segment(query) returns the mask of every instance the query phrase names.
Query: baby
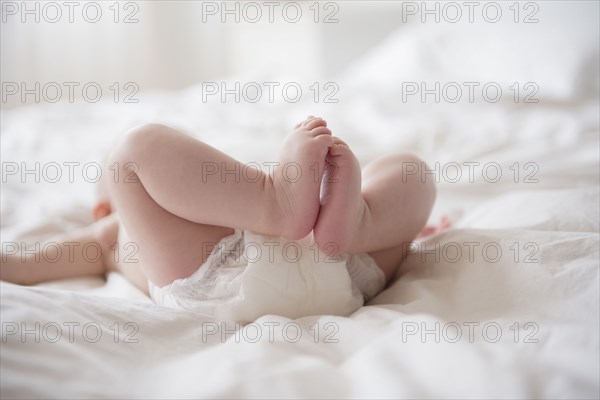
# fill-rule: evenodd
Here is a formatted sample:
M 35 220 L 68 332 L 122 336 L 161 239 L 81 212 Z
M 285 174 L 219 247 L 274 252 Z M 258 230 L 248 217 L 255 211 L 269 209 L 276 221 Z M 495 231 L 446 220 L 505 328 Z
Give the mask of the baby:
M 275 237 L 289 243 L 307 241 L 320 249 L 317 253 L 345 265 L 351 282 L 367 301 L 381 291 L 394 275 L 406 254 L 408 246 L 425 225 L 435 200 L 435 188 L 431 180 L 421 181 L 419 174 L 405 174 L 403 166 L 422 162 L 412 155 L 396 154 L 377 159 L 362 170 L 357 159 L 347 144 L 333 135 L 323 118 L 311 116 L 295 126 L 285 140 L 271 172 L 243 164 L 209 145 L 166 126 L 151 124 L 133 128 L 108 156 L 108 165 L 117 165 L 117 173 L 106 179 L 107 196 L 94 207 L 95 224 L 53 240 L 66 255 L 56 262 L 45 261 L 30 254 L 23 258 L 17 255 L 2 254 L 1 280 L 27 285 L 55 279 L 117 271 L 159 303 L 192 309 L 203 301 L 223 301 L 222 289 L 214 288 L 221 282 L 234 292 L 230 284 L 248 265 L 233 249 L 243 248 L 250 238 L 263 246 Z M 69 252 L 68 243 L 100 247 L 102 256 L 92 259 L 81 251 Z

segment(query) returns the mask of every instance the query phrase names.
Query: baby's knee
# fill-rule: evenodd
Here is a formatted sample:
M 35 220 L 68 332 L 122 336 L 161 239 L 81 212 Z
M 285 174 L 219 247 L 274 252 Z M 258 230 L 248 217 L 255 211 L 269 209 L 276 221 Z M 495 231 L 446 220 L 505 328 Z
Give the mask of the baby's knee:
M 424 165 L 426 165 L 424 161 L 420 157 L 415 154 L 411 153 L 394 153 L 386 157 L 388 162 L 396 165 L 401 168 L 405 168 L 410 165 L 414 165 L 420 168 Z
M 402 164 L 402 176 L 405 181 L 412 181 L 418 186 L 413 186 L 419 189 L 423 195 L 423 199 L 424 203 L 429 205 L 429 208 L 431 208 L 437 196 L 437 191 L 435 183 L 437 178 L 435 170 L 419 157 L 413 154 L 405 154 L 400 157 Z
M 409 153 L 395 153 L 393 154 L 389 154 L 379 158 L 369 164 L 365 167 L 365 171 L 387 174 L 402 174 L 404 177 L 413 172 L 420 171 L 427 167 L 424 161 L 423 161 L 416 155 Z
M 405 184 L 409 184 L 415 188 L 423 192 L 430 203 L 434 201 L 436 196 L 436 192 L 435 181 L 436 181 L 435 170 L 417 155 L 412 153 L 394 153 L 381 158 L 374 163 L 377 168 L 390 174 L 398 179 Z
M 147 123 L 136 126 L 125 132 L 120 145 L 129 148 L 143 148 L 145 149 L 149 146 L 155 145 L 162 141 L 163 143 L 165 137 L 171 134 L 174 130 L 167 126 L 161 124 L 151 123 Z
M 126 131 L 126 136 L 136 139 L 141 139 L 147 136 L 155 135 L 159 134 L 163 134 L 165 132 L 173 129 L 163 124 L 155 123 L 145 123 L 136 126 Z
M 151 123 L 152 124 L 144 124 L 133 127 L 124 133 L 110 153 L 107 160 L 107 164 L 110 165 L 129 163 L 139 163 L 141 155 L 148 154 L 154 148 L 161 145 L 164 141 L 165 136 L 169 134 L 172 129 L 164 125 Z

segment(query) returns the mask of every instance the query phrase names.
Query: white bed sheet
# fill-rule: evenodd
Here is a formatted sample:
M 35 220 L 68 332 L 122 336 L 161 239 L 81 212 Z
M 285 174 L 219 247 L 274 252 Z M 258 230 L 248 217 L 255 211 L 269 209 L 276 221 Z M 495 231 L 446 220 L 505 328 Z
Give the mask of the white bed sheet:
M 319 316 L 291 320 L 269 315 L 221 340 L 222 327 L 206 316 L 156 306 L 115 273 L 106 279 L 77 279 L 29 287 L 1 283 L 2 350 L 0 357 L 1 397 L 107 398 L 212 397 L 330 397 L 599 398 L 599 241 L 598 144 L 597 37 L 591 47 L 575 41 L 567 59 L 550 50 L 534 65 L 519 69 L 520 53 L 503 60 L 517 71 L 544 71 L 538 104 L 515 103 L 438 105 L 430 107 L 399 102 L 396 89 L 411 76 L 424 80 L 449 74 L 447 65 L 419 55 L 418 49 L 429 46 L 425 54 L 443 54 L 459 48 L 468 32 L 438 30 L 447 39 L 439 44 L 434 32 L 416 27 L 396 34 L 338 78 L 340 104 L 237 104 L 201 103 L 201 85 L 180 92 L 147 94 L 138 105 L 95 104 L 49 105 L 2 111 L 2 161 L 100 161 L 119 133 L 136 123 L 158 121 L 175 125 L 245 161 L 270 160 L 290 124 L 305 115 L 319 113 L 326 117 L 335 133 L 348 141 L 363 162 L 388 151 L 418 151 L 429 163 L 499 162 L 506 177 L 492 184 L 477 176 L 472 183 L 465 177 L 458 183 L 440 182 L 438 200 L 431 221 L 448 214 L 453 227 L 422 242 L 427 250 L 440 246 L 439 256 L 421 251 L 409 256 L 391 287 L 348 318 Z M 89 209 L 93 200 L 93 184 L 21 184 L 12 179 L 2 185 L 2 241 L 31 242 L 90 222 Z M 514 182 L 507 168 L 515 163 L 536 162 L 538 183 Z M 39 321 L 41 338 L 8 334 L 15 326 L 33 329 Z M 96 343 L 84 340 L 81 328 L 87 323 L 87 339 L 93 339 L 99 326 L 103 333 Z M 56 331 L 50 321 L 62 327 L 62 337 L 55 344 L 48 341 Z M 76 323 L 71 344 L 67 329 L 69 322 Z M 397 70 L 377 80 L 374 71 L 391 71 Z M 293 343 L 298 325 L 302 338 Z M 481 71 L 482 65 L 470 65 L 471 71 Z M 497 261 L 494 251 L 500 247 L 502 254 Z M 454 343 L 458 326 L 463 335 Z M 315 322 L 319 327 L 319 338 L 315 340 Z

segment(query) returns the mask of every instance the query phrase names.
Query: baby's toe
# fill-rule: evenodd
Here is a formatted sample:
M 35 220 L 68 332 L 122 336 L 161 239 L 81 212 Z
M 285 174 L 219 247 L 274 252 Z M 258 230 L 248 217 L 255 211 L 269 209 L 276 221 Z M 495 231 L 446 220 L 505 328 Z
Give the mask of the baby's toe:
M 327 153 L 328 149 L 334 144 L 332 136 L 329 134 L 323 134 L 316 137 L 315 137 L 314 141 L 324 148 L 325 153 Z
M 352 152 L 349 146 L 343 141 L 337 137 L 333 137 L 333 144 L 330 148 L 329 150 L 329 154 L 333 156 L 343 156 L 352 154 Z
M 311 115 L 305 119 L 301 121 L 294 126 L 294 129 L 297 129 L 302 128 L 309 122 L 316 117 L 313 116 Z
M 349 148 L 347 147 L 339 144 L 335 144 L 331 146 L 329 150 L 329 154 L 333 156 L 342 156 L 348 153 Z
M 311 120 L 306 123 L 305 128 L 308 130 L 312 130 L 318 127 L 324 126 L 326 127 L 327 126 L 327 122 L 323 119 L 318 117 Z
M 311 136 L 316 137 L 322 135 L 331 135 L 332 133 L 329 128 L 328 128 L 325 126 L 319 126 L 313 129 L 309 132 Z
M 317 117 L 311 116 L 310 116 L 305 119 L 305 120 L 301 122 L 300 126 L 302 127 L 306 127 L 307 124 L 311 121 Z
M 339 145 L 345 146 L 345 147 L 349 148 L 348 144 L 342 140 L 338 137 L 334 137 L 334 144 Z

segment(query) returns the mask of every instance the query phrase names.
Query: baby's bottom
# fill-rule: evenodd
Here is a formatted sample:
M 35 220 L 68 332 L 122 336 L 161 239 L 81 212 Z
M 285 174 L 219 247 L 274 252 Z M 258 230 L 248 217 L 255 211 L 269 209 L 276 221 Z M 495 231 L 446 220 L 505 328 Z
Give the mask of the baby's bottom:
M 265 235 L 275 235 L 297 240 L 309 233 L 313 226 L 316 240 L 325 252 L 333 246 L 333 253 L 369 253 L 390 280 L 405 256 L 406 244 L 411 242 L 426 223 L 435 197 L 433 183 L 420 181 L 420 176 L 405 174 L 402 169 L 406 163 L 422 163 L 412 155 L 392 155 L 376 160 L 364 169 L 362 181 L 350 150 L 341 147 L 329 154 L 330 143 L 320 137 L 330 134 L 318 121 L 312 120 L 297 128 L 288 138 L 279 157 L 280 163 L 293 162 L 301 167 L 300 179 L 292 184 L 281 179 L 283 168 L 277 167 L 272 177 L 251 166 L 245 166 L 241 180 L 225 171 L 240 171 L 242 164 L 215 148 L 170 128 L 159 125 L 146 125 L 133 129 L 109 156 L 109 164 L 120 163 L 122 179 L 109 182 L 110 201 L 114 204 L 129 241 L 138 245 L 137 257 L 144 275 L 158 287 L 191 275 L 205 262 L 212 249 L 211 245 L 232 234 L 235 228 L 250 230 Z M 323 181 L 324 201 L 319 213 L 320 174 L 315 180 L 315 164 L 321 172 L 327 162 L 332 179 Z M 335 145 L 348 147 L 342 142 Z M 335 229 L 340 224 L 344 230 Z

